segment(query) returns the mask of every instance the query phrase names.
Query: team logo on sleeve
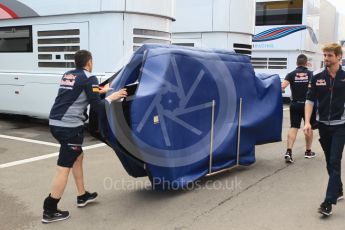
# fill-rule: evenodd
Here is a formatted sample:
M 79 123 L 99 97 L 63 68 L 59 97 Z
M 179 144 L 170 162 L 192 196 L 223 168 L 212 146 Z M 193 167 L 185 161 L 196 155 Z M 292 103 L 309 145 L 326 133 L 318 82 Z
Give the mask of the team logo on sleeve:
M 316 86 L 326 86 L 326 81 L 324 79 L 320 79 L 316 81 Z
M 92 92 L 95 93 L 99 93 L 99 86 L 97 85 L 92 85 Z

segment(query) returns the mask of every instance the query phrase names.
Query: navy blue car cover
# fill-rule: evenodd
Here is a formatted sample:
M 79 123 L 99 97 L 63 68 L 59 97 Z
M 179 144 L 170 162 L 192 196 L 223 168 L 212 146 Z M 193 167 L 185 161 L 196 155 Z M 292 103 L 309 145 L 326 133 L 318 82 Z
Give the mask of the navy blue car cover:
M 103 140 L 113 148 L 127 172 L 133 177 L 148 176 L 154 189 L 180 189 L 211 172 L 216 172 L 238 164 L 246 166 L 255 163 L 255 145 L 273 142 L 281 140 L 282 120 L 282 102 L 280 81 L 278 75 L 255 75 L 249 57 L 222 50 L 209 50 L 176 46 L 160 45 L 145 45 L 135 52 L 130 61 L 111 83 L 111 87 L 116 91 L 126 86 L 134 88 L 135 93 L 122 101 L 114 102 L 107 106 L 104 114 L 99 114 L 99 125 Z

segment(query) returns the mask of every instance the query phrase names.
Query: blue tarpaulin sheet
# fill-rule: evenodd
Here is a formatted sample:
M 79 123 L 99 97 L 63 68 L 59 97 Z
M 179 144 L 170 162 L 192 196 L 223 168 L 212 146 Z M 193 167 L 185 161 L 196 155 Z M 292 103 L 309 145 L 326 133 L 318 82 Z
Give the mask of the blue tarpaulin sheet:
M 247 166 L 255 163 L 255 145 L 279 141 L 281 140 L 282 121 L 282 102 L 279 75 L 255 75 L 249 57 L 222 50 L 209 50 L 176 46 L 160 45 L 145 45 L 135 52 L 130 61 L 110 84 L 115 91 L 132 84 L 136 84 L 135 93 L 122 102 L 114 102 L 106 107 L 105 113 L 99 115 L 100 129 L 104 140 L 113 148 L 127 172 L 134 177 L 149 176 L 154 189 L 181 189 L 207 174 L 231 167 L 237 164 Z

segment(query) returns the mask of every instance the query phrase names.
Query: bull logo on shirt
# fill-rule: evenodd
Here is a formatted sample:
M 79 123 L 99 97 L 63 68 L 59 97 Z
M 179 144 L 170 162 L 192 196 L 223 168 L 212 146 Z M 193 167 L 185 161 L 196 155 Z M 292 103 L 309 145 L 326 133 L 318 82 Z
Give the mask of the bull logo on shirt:
M 67 88 L 72 89 L 75 83 L 75 80 L 76 76 L 72 74 L 67 74 L 65 75 L 64 75 L 60 83 L 60 87 L 63 88 Z
M 295 81 L 304 81 L 302 82 L 308 81 L 308 77 L 307 73 L 296 73 L 295 77 Z

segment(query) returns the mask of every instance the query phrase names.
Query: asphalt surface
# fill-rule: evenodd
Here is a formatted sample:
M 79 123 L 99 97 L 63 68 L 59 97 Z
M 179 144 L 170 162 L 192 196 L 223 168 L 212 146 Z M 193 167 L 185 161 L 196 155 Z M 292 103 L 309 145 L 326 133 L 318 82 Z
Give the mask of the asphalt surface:
M 0 116 L 0 230 L 31 229 L 166 229 L 246 229 L 250 230 L 285 229 L 345 229 L 345 201 L 341 201 L 335 206 L 333 215 L 329 218 L 323 218 L 317 212 L 317 208 L 323 199 L 327 183 L 327 177 L 324 159 L 316 132 L 313 147 L 318 156 L 313 159 L 304 159 L 304 136 L 300 130 L 293 151 L 296 163 L 287 166 L 282 157 L 286 147 L 286 136 L 289 125 L 289 112 L 284 110 L 283 135 L 283 142 L 256 146 L 256 163 L 249 167 L 240 168 L 201 180 L 195 187 L 185 191 L 169 191 L 165 192 L 151 191 L 148 178 L 133 178 L 127 175 L 112 149 L 106 146 L 95 146 L 98 142 L 90 136 L 86 137 L 84 145 L 96 147 L 85 151 L 84 171 L 87 190 L 99 192 L 98 200 L 84 208 L 76 208 L 76 191 L 72 175 L 59 207 L 64 210 L 69 210 L 71 215 L 69 220 L 51 224 L 41 224 L 43 198 L 49 193 L 51 181 L 55 171 L 56 157 L 59 148 L 49 132 L 48 126 L 44 121 L 30 120 L 9 116 Z M 54 157 L 43 159 L 29 160 L 35 157 L 46 156 L 48 153 Z M 38 140 L 48 143 L 33 143 L 29 140 Z M 25 138 L 19 140 L 13 137 Z M 11 166 L 7 165 L 16 162 Z

